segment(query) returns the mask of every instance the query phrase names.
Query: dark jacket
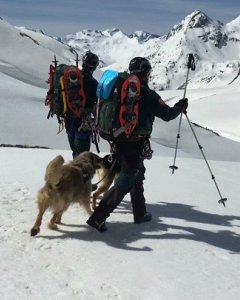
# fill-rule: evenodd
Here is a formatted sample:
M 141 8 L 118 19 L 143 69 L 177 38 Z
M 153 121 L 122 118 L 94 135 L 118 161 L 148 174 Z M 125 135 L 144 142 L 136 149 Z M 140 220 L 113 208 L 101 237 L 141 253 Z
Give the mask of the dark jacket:
M 82 71 L 83 78 L 83 82 L 84 90 L 86 98 L 86 105 L 85 109 L 86 113 L 90 113 L 91 114 L 97 102 L 97 96 L 96 94 L 98 82 L 92 75 L 92 73 L 84 69 Z
M 152 128 L 155 117 L 158 117 L 165 121 L 169 121 L 174 119 L 181 113 L 181 109 L 176 105 L 172 107 L 169 107 L 154 90 L 151 90 L 146 82 L 141 81 L 141 98 L 139 104 L 138 121 L 138 125 L 134 131 L 134 135 L 143 135 L 150 136 L 152 132 Z

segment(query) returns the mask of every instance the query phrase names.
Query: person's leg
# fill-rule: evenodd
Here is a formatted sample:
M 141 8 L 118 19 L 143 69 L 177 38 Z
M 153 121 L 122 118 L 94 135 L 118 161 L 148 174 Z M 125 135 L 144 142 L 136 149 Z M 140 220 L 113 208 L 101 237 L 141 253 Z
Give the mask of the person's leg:
M 139 153 L 142 153 L 141 144 L 135 143 L 119 143 L 119 147 L 116 147 L 117 151 L 117 155 L 121 166 L 121 170 L 116 180 L 114 185 L 104 196 L 90 218 L 88 219 L 87 224 L 101 231 L 106 231 L 105 221 L 109 216 L 112 211 L 117 207 L 124 197 L 132 188 L 136 179 L 138 173 L 138 169 L 141 162 Z
M 119 187 L 115 185 L 107 191 L 104 195 L 104 197 L 100 202 L 98 206 L 94 211 L 91 217 L 87 220 L 87 224 L 101 232 L 103 232 L 107 230 L 107 228 L 105 224 L 106 219 L 110 216 L 110 214 L 118 205 L 123 199 L 126 193 L 119 189 Z
M 75 151 L 74 142 L 75 138 L 74 137 L 74 133 L 72 132 L 67 132 L 68 141 L 71 149 L 72 151 L 72 156 L 74 159 L 75 155 Z
M 152 215 L 149 213 L 147 213 L 145 202 L 143 182 L 145 179 L 145 173 L 146 169 L 143 163 L 143 161 L 141 161 L 141 165 L 140 165 L 138 174 L 135 182 L 130 192 L 132 207 L 133 209 L 134 223 L 140 223 L 144 222 L 149 221 L 152 219 Z
M 90 137 L 90 132 L 76 132 L 74 138 L 74 158 L 83 152 L 88 151 L 90 151 L 91 141 Z
M 89 151 L 90 149 L 91 142 L 90 139 L 81 139 L 77 136 L 75 136 L 74 143 L 74 155 L 75 153 L 74 157 L 75 157 L 82 153 L 86 151 Z
M 72 117 L 68 116 L 66 117 L 65 117 L 64 121 L 66 130 L 67 138 L 68 136 L 68 141 L 70 148 L 72 151 L 72 155 L 73 159 L 75 155 L 74 143 L 75 137 L 74 120 Z
M 136 181 L 134 184 L 134 185 L 130 192 L 132 208 L 133 210 L 134 220 L 145 215 L 146 211 L 145 200 L 144 193 L 143 182 L 141 181 Z
M 74 145 L 74 154 L 73 158 L 74 158 L 80 154 L 86 151 L 90 151 L 91 143 L 91 133 L 89 132 L 80 133 L 78 131 L 76 134 L 75 132 Z M 92 184 L 92 191 L 98 190 L 97 189 L 97 184 Z
M 130 191 L 138 177 L 140 176 L 139 173 L 141 171 L 142 165 L 141 155 L 143 147 L 143 142 L 139 141 L 140 142 L 134 142 L 116 143 L 116 157 L 120 164 L 120 171 L 117 178 L 115 182 L 120 188 L 121 189 L 126 191 L 126 193 Z M 143 175 L 144 177 L 144 172 Z
M 136 181 L 133 187 L 130 192 L 132 207 L 133 209 L 134 223 L 137 224 L 144 222 L 151 221 L 152 217 L 151 213 L 148 213 L 146 209 L 144 193 L 143 181 Z

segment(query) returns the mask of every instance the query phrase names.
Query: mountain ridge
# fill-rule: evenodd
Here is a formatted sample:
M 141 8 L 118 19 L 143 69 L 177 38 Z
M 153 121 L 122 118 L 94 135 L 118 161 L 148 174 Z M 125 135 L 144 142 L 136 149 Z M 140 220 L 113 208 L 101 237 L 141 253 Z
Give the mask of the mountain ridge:
M 67 44 L 77 48 L 77 50 L 82 49 L 86 46 L 101 56 L 102 60 L 102 67 L 114 67 L 121 71 L 127 68 L 129 60 L 135 56 L 143 56 L 149 59 L 153 66 L 153 70 L 151 80 L 152 85 L 159 90 L 184 88 L 187 58 L 188 53 L 193 53 L 197 64 L 196 72 L 192 74 L 189 83 L 189 88 L 208 87 L 212 87 L 231 84 L 237 80 L 240 68 L 240 31 L 238 25 L 240 22 L 240 16 L 225 25 L 219 21 L 215 21 L 201 11 L 195 10 L 172 28 L 167 34 L 161 36 L 141 31 L 138 31 L 132 34 L 125 34 L 116 28 L 105 30 L 101 36 L 97 39 L 92 35 L 93 31 L 85 31 L 84 39 L 81 41 L 73 39 L 69 40 L 67 36 L 61 39 Z M 83 33 L 79 32 L 75 34 L 79 36 Z M 125 54 L 128 48 L 129 53 Z M 92 37 L 87 38 L 88 34 Z
M 201 11 L 195 10 L 177 24 L 165 35 L 160 36 L 139 30 L 127 35 L 115 27 L 104 31 L 84 29 L 76 33 L 67 35 L 63 37 L 50 37 L 46 35 L 39 29 L 31 30 L 24 27 L 15 27 L 1 19 L 0 24 L 1 28 L 0 35 L 1 39 L 6 40 L 11 47 L 12 56 L 10 61 L 4 58 L 8 54 L 6 46 L 2 45 L 0 50 L 1 58 L 0 71 L 14 77 L 13 69 L 19 69 L 18 59 L 26 60 L 30 58 L 37 61 L 38 53 L 45 51 L 45 60 L 42 66 L 38 66 L 38 70 L 31 70 L 26 64 L 26 69 L 20 71 L 25 74 L 25 81 L 39 86 L 37 80 L 41 79 L 41 87 L 47 87 L 46 83 L 48 67 L 55 54 L 61 63 L 73 63 L 77 52 L 80 59 L 86 51 L 90 50 L 96 53 L 100 58 L 99 77 L 106 68 L 113 68 L 119 71 L 127 70 L 129 60 L 135 56 L 143 56 L 150 60 L 153 67 L 150 84 L 157 90 L 174 89 L 180 89 L 184 87 L 187 69 L 187 57 L 190 52 L 194 55 L 196 63 L 196 71 L 190 73 L 188 85 L 189 88 L 208 88 L 239 83 L 240 61 L 240 16 L 226 24 L 213 20 Z M 19 33 L 26 41 L 28 36 L 37 45 L 31 45 L 31 53 L 24 53 L 24 45 L 23 40 L 18 38 Z M 23 53 L 20 58 L 17 52 L 19 43 Z M 8 69 L 3 67 L 4 63 L 10 65 Z M 31 76 L 31 71 L 36 75 L 36 80 Z M 21 77 L 16 74 L 15 78 Z

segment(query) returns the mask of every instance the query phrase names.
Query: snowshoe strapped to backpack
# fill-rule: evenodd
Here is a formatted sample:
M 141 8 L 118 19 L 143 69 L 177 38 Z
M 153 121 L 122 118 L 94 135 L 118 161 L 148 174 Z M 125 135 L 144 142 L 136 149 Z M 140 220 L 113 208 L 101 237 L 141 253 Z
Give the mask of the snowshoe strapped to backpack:
M 81 72 L 77 66 L 71 65 L 62 64 L 58 65 L 55 62 L 55 66 L 51 64 L 49 70 L 49 88 L 46 99 L 45 104 L 49 106 L 49 110 L 48 117 L 56 115 L 59 123 L 62 123 L 62 120 L 66 113 L 69 112 L 79 117 L 80 117 L 85 107 L 86 102 L 86 98 L 84 93 L 83 84 L 83 80 Z
M 129 75 L 127 72 L 119 73 L 113 70 L 106 70 L 103 74 L 99 82 L 97 90 L 98 102 L 96 121 L 97 121 L 100 136 L 108 141 L 125 140 L 129 139 L 132 136 L 133 132 L 137 125 L 138 121 L 138 105 L 140 98 L 140 81 L 136 75 Z

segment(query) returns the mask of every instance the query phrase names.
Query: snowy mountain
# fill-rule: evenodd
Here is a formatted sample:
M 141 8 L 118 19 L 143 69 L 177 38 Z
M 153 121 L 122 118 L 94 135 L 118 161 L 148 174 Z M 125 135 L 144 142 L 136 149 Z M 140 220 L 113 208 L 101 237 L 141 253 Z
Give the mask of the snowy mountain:
M 204 87 L 215 87 L 230 84 L 238 79 L 240 64 L 240 33 L 239 29 L 240 17 L 225 25 L 219 21 L 215 22 L 201 11 L 194 11 L 178 24 L 174 26 L 170 32 L 164 36 L 153 35 L 139 31 L 129 35 L 125 34 L 118 29 L 114 29 L 103 31 L 84 30 L 72 35 L 67 35 L 60 40 L 75 48 L 81 53 L 89 48 L 99 54 L 102 61 L 102 66 L 112 67 L 121 70 L 126 69 L 131 58 L 135 56 L 145 56 L 150 60 L 153 66 L 152 79 L 152 83 L 158 90 L 167 89 L 175 89 L 182 88 L 185 82 L 186 66 L 186 58 L 189 53 L 193 53 L 196 61 L 197 67 L 189 82 L 189 87 L 193 88 Z
M 130 59 L 134 56 L 149 56 L 151 52 L 157 49 L 158 45 L 162 41 L 162 37 L 161 37 L 140 31 L 134 33 L 130 35 L 127 35 L 117 29 L 114 28 L 103 31 L 91 30 L 83 30 L 75 34 L 68 35 L 60 39 L 63 43 L 67 44 L 75 49 L 79 53 L 80 57 L 84 54 L 83 53 L 90 49 L 99 55 L 101 63 L 100 62 L 100 67 L 105 68 L 114 68 L 118 70 L 126 70 Z
M 215 22 L 201 12 L 195 11 L 172 29 L 167 36 L 165 41 L 154 56 L 153 61 L 155 67 L 153 73 L 154 80 L 163 88 L 180 88 L 184 82 L 183 78 L 186 71 L 186 57 L 188 53 L 193 53 L 197 64 L 197 69 L 189 83 L 189 87 L 193 88 L 206 87 L 215 87 L 230 84 L 236 79 L 239 73 L 240 45 L 238 38 L 233 39 L 229 33 L 233 29 L 233 25 L 229 24 L 225 26 L 219 22 Z M 235 30 L 235 34 L 238 32 Z
M 36 65 L 28 64 L 24 67 L 25 81 L 34 84 L 41 78 L 41 87 L 46 86 L 46 71 L 55 53 L 59 61 L 73 64 L 76 51 L 80 58 L 88 49 L 100 55 L 100 66 L 103 70 L 107 68 L 114 68 L 121 71 L 127 69 L 129 60 L 135 56 L 146 56 L 151 62 L 153 67 L 151 84 L 158 90 L 183 88 L 185 83 L 187 55 L 193 52 L 197 66 L 189 81 L 189 88 L 217 87 L 239 82 L 240 58 L 240 17 L 225 25 L 218 21 L 214 21 L 201 11 L 194 11 L 178 24 L 174 26 L 166 35 L 160 36 L 141 31 L 130 34 L 126 34 L 115 28 L 103 31 L 86 29 L 63 37 L 53 38 L 43 34 L 40 30 L 30 30 L 23 27 L 15 27 L 0 19 L 0 38 L 6 42 L 0 46 L 1 67 L 0 71 L 19 79 L 19 64 L 23 62 L 34 61 Z M 40 55 L 46 58 L 38 65 Z M 19 52 L 17 45 L 21 46 L 21 58 Z M 30 53 L 26 52 L 26 48 L 30 50 Z M 11 51 L 6 50 L 10 47 Z M 30 69 L 34 66 L 34 70 Z
M 183 91 L 179 87 L 183 87 L 186 80 L 186 61 L 188 53 L 194 53 L 196 64 L 196 70 L 190 72 L 187 95 L 190 103 L 189 109 L 191 121 L 216 132 L 225 137 L 240 141 L 239 108 L 239 63 L 240 17 L 225 25 L 219 22 L 215 22 L 201 12 L 195 11 L 177 25 L 165 36 L 158 36 L 138 31 L 131 35 L 127 35 L 115 28 L 103 31 L 93 30 L 83 30 L 77 33 L 61 38 L 53 38 L 46 35 L 39 30 L 32 30 L 21 27 L 15 27 L 0 18 L 0 39 L 5 42 L 0 45 L 0 79 L 1 94 L 0 99 L 3 104 L 0 113 L 0 124 L 6 128 L 1 134 L 0 143 L 16 143 L 29 144 L 33 142 L 38 145 L 61 148 L 68 148 L 67 142 L 60 137 L 56 135 L 57 129 L 56 119 L 51 119 L 46 122 L 47 109 L 43 104 L 46 96 L 49 65 L 53 59 L 55 54 L 59 63 L 75 64 L 76 53 L 78 53 L 80 60 L 84 52 L 89 49 L 97 53 L 101 59 L 100 68 L 93 74 L 98 80 L 104 69 L 109 68 L 123 70 L 127 68 L 129 61 L 133 56 L 145 56 L 150 60 L 153 66 L 151 85 L 159 92 L 164 100 L 171 105 L 178 101 L 183 95 Z M 173 129 L 169 126 L 157 119 L 152 136 L 157 137 L 157 142 L 174 147 L 175 141 L 169 133 Z M 22 111 L 29 121 L 29 125 L 27 128 L 22 125 Z M 20 133 L 15 136 L 16 123 Z M 28 110 L 29 105 L 35 106 L 35 110 Z M 43 132 L 49 134 L 52 138 L 46 138 Z M 8 122 L 13 119 L 8 113 L 14 114 L 14 121 Z M 180 146 L 186 148 L 184 143 Z M 163 91 L 164 87 L 169 89 Z M 17 102 L 22 104 L 16 106 Z M 227 112 L 226 117 L 223 112 Z

